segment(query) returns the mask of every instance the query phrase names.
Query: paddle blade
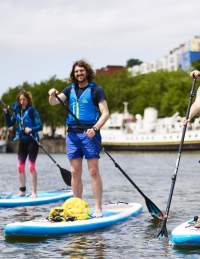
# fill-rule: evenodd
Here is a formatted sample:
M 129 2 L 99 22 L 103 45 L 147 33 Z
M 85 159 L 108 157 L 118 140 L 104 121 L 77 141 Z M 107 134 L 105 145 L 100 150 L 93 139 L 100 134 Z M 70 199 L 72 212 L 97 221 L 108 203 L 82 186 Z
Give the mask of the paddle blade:
M 165 219 L 162 226 L 160 231 L 157 236 L 159 238 L 167 237 L 166 238 L 168 237 L 168 233 L 166 225 L 166 219 Z
M 61 174 L 64 181 L 68 186 L 71 186 L 71 172 L 61 167 L 59 167 L 60 169 Z
M 145 197 L 145 200 L 147 207 L 153 218 L 160 220 L 163 220 L 164 219 L 164 215 L 160 209 L 152 202 L 149 198 Z

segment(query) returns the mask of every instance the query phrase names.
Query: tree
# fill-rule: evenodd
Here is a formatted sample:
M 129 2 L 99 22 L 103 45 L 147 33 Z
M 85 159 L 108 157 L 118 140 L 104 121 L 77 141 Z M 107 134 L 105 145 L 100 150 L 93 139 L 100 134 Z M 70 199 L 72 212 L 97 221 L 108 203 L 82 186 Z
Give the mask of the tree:
M 193 69 L 196 69 L 200 71 L 200 59 L 193 61 L 192 64 Z
M 130 68 L 136 65 L 139 65 L 143 63 L 141 60 L 137 59 L 129 59 L 126 63 L 126 67 Z
M 64 109 L 62 105 L 51 106 L 48 101 L 48 93 L 49 89 L 54 88 L 56 88 L 60 93 L 64 89 L 67 83 L 63 80 L 57 79 L 55 75 L 48 80 L 40 82 L 39 84 L 35 84 L 32 89 L 33 98 L 34 102 L 34 105 L 40 113 L 41 115 L 42 121 L 46 126 L 50 126 L 52 135 L 53 138 L 55 133 L 56 127 L 65 125 L 66 110 Z

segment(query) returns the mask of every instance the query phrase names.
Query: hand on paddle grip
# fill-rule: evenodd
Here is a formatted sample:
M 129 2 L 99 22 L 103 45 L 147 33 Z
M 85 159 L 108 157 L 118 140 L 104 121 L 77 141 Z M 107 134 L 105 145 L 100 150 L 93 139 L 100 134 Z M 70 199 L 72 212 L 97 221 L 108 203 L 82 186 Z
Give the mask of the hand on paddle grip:
M 189 117 L 188 119 L 184 118 L 183 121 L 183 126 L 184 126 L 187 124 L 190 128 L 191 124 L 191 119 Z
M 48 92 L 49 96 L 52 96 L 56 97 L 59 93 L 59 91 L 54 88 L 51 88 Z
M 24 131 L 26 134 L 30 134 L 32 131 L 32 129 L 28 127 L 26 127 L 25 126 Z
M 85 133 L 89 138 L 93 138 L 95 136 L 96 132 L 94 129 L 95 128 L 90 128 L 86 130 Z
M 191 72 L 190 75 L 191 77 L 196 79 L 199 78 L 200 78 L 200 71 L 196 70 L 195 70 Z

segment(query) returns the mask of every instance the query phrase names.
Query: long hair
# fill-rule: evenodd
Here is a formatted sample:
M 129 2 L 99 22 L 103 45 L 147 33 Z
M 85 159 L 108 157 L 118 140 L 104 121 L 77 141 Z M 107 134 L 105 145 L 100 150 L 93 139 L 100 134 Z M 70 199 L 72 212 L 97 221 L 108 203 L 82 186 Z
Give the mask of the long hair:
M 95 73 L 90 64 L 83 60 L 79 60 L 77 61 L 73 64 L 72 69 L 70 75 L 70 81 L 73 83 L 77 83 L 77 80 L 75 79 L 74 72 L 76 66 L 83 67 L 85 68 L 87 75 L 87 79 L 89 82 L 93 80 L 95 77 Z
M 32 105 L 32 94 L 29 92 L 25 90 L 21 90 L 18 94 L 16 99 L 19 104 L 20 95 L 21 97 L 22 95 L 27 99 L 28 103 L 28 105 Z

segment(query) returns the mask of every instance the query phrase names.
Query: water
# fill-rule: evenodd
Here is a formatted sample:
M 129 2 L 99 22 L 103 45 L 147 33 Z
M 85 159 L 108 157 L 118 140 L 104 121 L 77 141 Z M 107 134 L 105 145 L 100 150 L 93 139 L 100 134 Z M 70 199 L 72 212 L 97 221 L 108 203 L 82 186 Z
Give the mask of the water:
M 187 250 L 175 249 L 165 240 L 158 240 L 156 236 L 160 227 L 151 221 L 151 216 L 147 209 L 143 198 L 127 180 L 106 155 L 102 153 L 100 162 L 104 187 L 104 202 L 116 202 L 118 201 L 129 202 L 133 201 L 142 203 L 144 210 L 143 214 L 137 217 L 123 223 L 104 230 L 89 233 L 68 235 L 61 238 L 55 238 L 30 242 L 11 242 L 5 241 L 3 234 L 4 225 L 18 220 L 23 221 L 47 216 L 51 208 L 60 204 L 53 204 L 34 207 L 24 207 L 1 209 L 0 226 L 0 258 L 68 258 L 72 259 L 79 258 L 97 258 L 101 259 L 116 258 L 162 258 L 166 257 L 171 258 L 200 258 L 200 249 Z M 171 184 L 171 177 L 174 171 L 177 153 L 160 153 L 131 152 L 127 153 L 112 153 L 112 155 L 119 164 L 144 192 L 161 210 L 165 210 Z M 183 152 L 180 165 L 167 226 L 169 233 L 177 225 L 199 214 L 199 201 L 200 197 L 199 188 L 199 179 L 200 165 L 198 161 L 200 157 L 200 152 Z M 38 173 L 38 190 L 46 190 L 59 189 L 65 187 L 58 169 L 45 154 L 40 154 L 37 161 Z M 16 170 L 16 154 L 0 154 L 0 163 L 1 177 L 0 192 L 17 192 L 18 188 L 18 180 Z M 86 163 L 84 161 L 84 198 L 89 202 L 90 206 L 94 206 Z M 55 159 L 63 166 L 69 169 L 69 165 L 64 155 L 54 155 Z

